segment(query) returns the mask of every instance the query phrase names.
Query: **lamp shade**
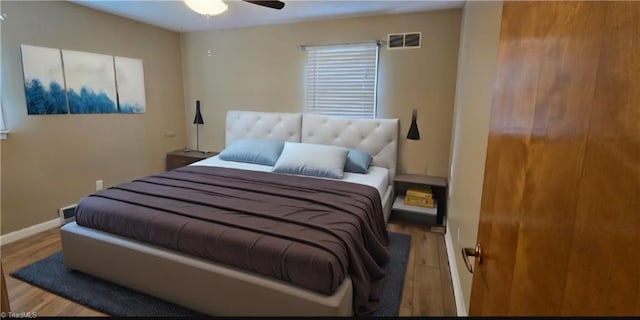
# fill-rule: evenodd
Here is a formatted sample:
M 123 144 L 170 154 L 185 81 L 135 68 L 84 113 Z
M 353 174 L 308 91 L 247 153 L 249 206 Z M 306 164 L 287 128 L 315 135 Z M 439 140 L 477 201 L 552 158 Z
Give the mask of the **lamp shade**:
M 198 99 L 196 102 L 196 112 L 195 117 L 193 123 L 196 124 L 204 124 L 200 109 L 200 102 Z
M 226 11 L 228 7 L 223 1 L 219 0 L 183 0 L 184 3 L 192 10 L 199 14 L 209 16 L 220 14 Z
M 417 110 L 413 108 L 412 115 L 412 119 L 410 127 L 407 135 L 407 139 L 414 140 L 420 140 L 420 134 L 418 129 L 416 120 L 417 118 Z

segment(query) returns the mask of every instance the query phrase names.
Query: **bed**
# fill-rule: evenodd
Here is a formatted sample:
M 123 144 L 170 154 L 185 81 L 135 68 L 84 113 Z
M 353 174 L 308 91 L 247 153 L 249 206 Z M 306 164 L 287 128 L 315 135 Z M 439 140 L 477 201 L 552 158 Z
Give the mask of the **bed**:
M 344 276 L 323 293 L 308 288 L 303 284 L 295 284 L 258 273 L 246 271 L 242 268 L 209 260 L 202 257 L 120 235 L 80 225 L 74 222 L 66 225 L 61 229 L 61 235 L 65 266 L 159 297 L 209 315 L 224 316 L 242 315 L 247 316 L 298 316 L 302 315 L 325 316 L 347 316 L 359 313 L 354 307 L 354 284 L 350 275 Z M 371 154 L 373 158 L 368 174 L 345 174 L 343 179 L 354 184 L 365 185 L 376 193 L 385 224 L 389 217 L 393 191 L 393 179 L 396 167 L 398 124 L 398 119 L 357 120 L 296 113 L 262 113 L 246 111 L 228 111 L 226 120 L 225 141 L 227 146 L 238 140 L 249 138 L 263 138 L 297 142 L 340 146 L 357 149 Z M 227 161 L 212 157 L 192 164 L 188 167 L 166 173 L 180 179 L 199 170 L 216 176 L 215 181 L 232 176 L 274 176 L 270 166 Z M 323 178 L 311 178 L 324 188 Z M 298 183 L 295 176 L 291 183 Z

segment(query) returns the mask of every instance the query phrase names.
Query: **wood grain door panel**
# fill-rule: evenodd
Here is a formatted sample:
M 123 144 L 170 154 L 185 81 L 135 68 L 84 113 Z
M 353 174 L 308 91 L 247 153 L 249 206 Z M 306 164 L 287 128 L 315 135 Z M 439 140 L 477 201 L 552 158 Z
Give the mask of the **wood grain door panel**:
M 640 163 L 640 2 L 504 2 L 498 57 L 498 73 L 491 118 L 478 236 L 478 241 L 484 248 L 483 264 L 475 267 L 469 315 L 639 315 L 640 294 Z

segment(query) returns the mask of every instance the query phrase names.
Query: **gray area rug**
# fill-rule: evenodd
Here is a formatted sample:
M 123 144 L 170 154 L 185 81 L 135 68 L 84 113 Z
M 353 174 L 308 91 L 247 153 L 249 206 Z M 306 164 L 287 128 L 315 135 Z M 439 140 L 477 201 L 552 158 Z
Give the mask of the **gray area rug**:
M 125 287 L 67 268 L 63 264 L 62 252 L 60 251 L 11 273 L 10 275 L 48 291 L 99 311 L 114 316 L 206 316 L 197 312 Z M 391 258 L 384 268 L 386 276 L 380 300 L 380 306 L 372 316 L 398 316 L 402 295 L 410 244 L 410 236 L 389 231 L 390 242 L 388 247 Z

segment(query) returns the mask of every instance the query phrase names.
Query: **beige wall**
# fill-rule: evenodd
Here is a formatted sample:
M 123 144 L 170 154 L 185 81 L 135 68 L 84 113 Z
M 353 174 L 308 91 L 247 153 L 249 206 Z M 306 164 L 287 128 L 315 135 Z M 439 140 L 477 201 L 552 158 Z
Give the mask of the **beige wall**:
M 103 178 L 105 187 L 163 170 L 165 152 L 185 146 L 186 138 L 181 58 L 180 37 L 177 33 L 97 11 L 65 1 L 34 2 L 30 1 L 2 1 L 2 11 L 8 15 L 2 26 L 2 97 L 7 126 L 11 133 L 7 140 L 2 141 L 2 200 L 1 233 L 3 234 L 57 218 L 57 208 L 74 203 L 95 190 L 95 181 Z M 114 114 L 92 115 L 27 115 L 20 52 L 21 44 L 76 50 L 143 59 L 144 65 L 147 113 L 134 115 Z
M 497 51 L 501 20 L 502 2 L 481 1 L 475 2 L 468 1 L 465 5 L 462 21 L 461 40 L 458 67 L 458 80 L 456 92 L 452 146 L 451 168 L 448 210 L 448 234 L 451 238 L 454 246 L 454 259 L 460 280 L 465 309 L 468 310 L 471 288 L 472 276 L 466 269 L 460 253 L 462 247 L 475 247 L 478 226 L 490 116 L 497 63 Z
M 353 18 L 217 31 L 186 33 L 182 38 L 187 130 L 191 147 L 195 148 L 195 129 L 193 121 L 196 100 L 200 100 L 205 123 L 200 132 L 200 149 L 218 151 L 224 147 L 225 111 L 234 109 L 264 111 L 301 112 L 304 101 L 303 77 L 306 53 L 298 47 L 302 44 L 324 44 L 384 39 L 390 33 L 422 31 L 422 49 L 390 50 L 380 48 L 378 97 L 379 117 L 399 118 L 401 123 L 399 172 L 420 173 L 444 176 L 448 175 L 452 118 L 454 101 L 461 8 L 428 12 Z M 405 140 L 413 108 L 418 109 L 418 122 L 422 141 Z

